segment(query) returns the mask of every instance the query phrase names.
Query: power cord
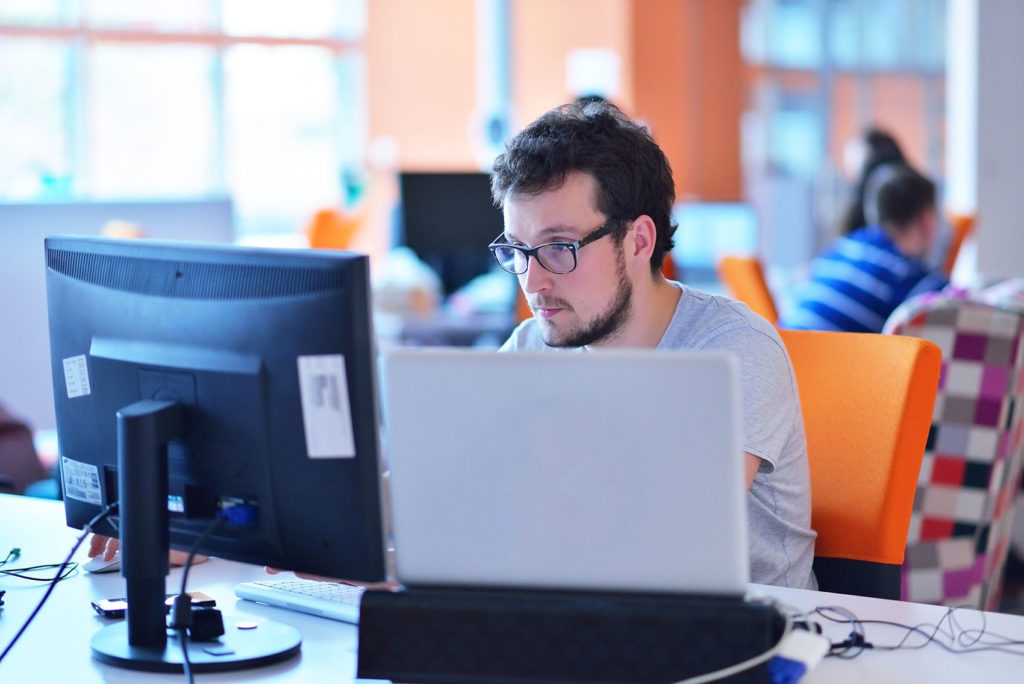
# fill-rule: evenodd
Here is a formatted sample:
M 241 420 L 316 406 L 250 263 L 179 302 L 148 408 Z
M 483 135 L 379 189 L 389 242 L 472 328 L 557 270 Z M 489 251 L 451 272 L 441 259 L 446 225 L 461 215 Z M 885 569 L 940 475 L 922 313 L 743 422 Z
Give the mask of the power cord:
M 0 560 L 0 569 L 9 562 L 19 557 L 20 557 L 21 550 L 18 546 L 10 550 L 7 555 L 4 559 Z
M 117 509 L 118 504 L 115 502 L 108 505 L 87 523 L 83 528 L 82 534 L 80 535 L 63 563 L 58 566 L 54 565 L 46 566 L 34 566 L 38 568 L 49 567 L 59 567 L 57 574 L 52 578 L 46 591 L 32 612 L 0 655 L 1 663 L 40 611 L 59 581 L 65 578 L 78 566 L 71 560 L 85 539 L 96 525 Z M 13 556 L 20 555 L 20 550 L 14 548 L 8 555 L 4 562 L 5 563 Z M 5 571 L 9 574 L 14 574 L 14 571 Z M 66 569 L 73 565 L 71 571 Z M 27 577 L 27 579 L 40 579 Z M 13 554 L 16 550 L 19 554 Z
M 206 538 L 225 522 L 224 514 L 218 514 L 193 543 L 183 569 L 180 592 L 173 602 L 169 626 L 177 631 L 182 653 L 184 675 L 189 684 L 193 683 L 194 679 L 188 654 L 188 644 L 189 632 L 193 626 L 193 610 L 191 604 L 191 598 L 187 593 L 187 585 L 188 575 L 196 554 Z
M 902 649 L 919 649 L 934 645 L 955 654 L 995 651 L 1024 656 L 1024 640 L 1016 640 L 987 630 L 987 619 L 984 612 L 950 606 L 936 623 L 922 623 L 911 625 L 885 620 L 862 620 L 848 610 L 835 606 L 820 606 L 813 611 L 818 615 L 833 622 L 850 624 L 851 628 L 850 636 L 842 642 L 833 643 L 830 655 L 845 658 L 854 658 L 866 650 L 890 651 Z M 890 627 L 904 631 L 903 637 L 894 643 L 867 642 L 864 632 L 864 625 L 876 625 Z M 965 627 L 957 616 L 965 612 L 978 615 L 981 621 L 981 627 Z M 920 643 L 907 643 L 915 636 L 921 637 Z
M 46 564 L 9 569 L 4 569 L 0 568 L 0 575 L 6 575 L 15 577 L 25 580 L 43 582 L 60 581 L 66 579 L 75 573 L 79 565 L 77 561 L 55 564 Z M 60 568 L 60 573 L 55 577 L 39 577 L 26 573 L 41 572 L 56 569 Z

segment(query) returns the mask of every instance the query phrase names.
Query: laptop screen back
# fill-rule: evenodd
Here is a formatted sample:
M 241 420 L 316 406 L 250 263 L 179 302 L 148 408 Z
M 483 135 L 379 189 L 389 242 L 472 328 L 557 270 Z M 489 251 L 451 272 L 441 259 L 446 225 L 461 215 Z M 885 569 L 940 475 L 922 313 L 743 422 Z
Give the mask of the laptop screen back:
M 398 580 L 409 586 L 470 586 L 729 594 L 742 594 L 749 576 L 737 374 L 734 360 L 725 354 L 642 350 L 575 353 L 433 350 L 393 350 L 384 359 L 384 406 Z

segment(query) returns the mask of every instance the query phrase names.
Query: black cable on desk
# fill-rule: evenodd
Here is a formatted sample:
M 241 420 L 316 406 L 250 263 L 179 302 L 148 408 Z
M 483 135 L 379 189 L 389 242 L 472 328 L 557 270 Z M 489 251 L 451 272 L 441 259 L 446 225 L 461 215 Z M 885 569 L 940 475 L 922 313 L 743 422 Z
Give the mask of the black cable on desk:
M 199 548 L 208 536 L 216 530 L 226 519 L 219 514 L 206 528 L 195 541 L 191 548 L 183 569 L 180 592 L 174 601 L 171 612 L 170 626 L 177 630 L 182 653 L 183 663 L 183 670 L 187 683 L 192 684 L 194 679 L 188 654 L 188 629 L 191 625 L 191 598 L 187 593 L 187 582 L 189 571 Z
M 5 658 L 37 615 L 59 581 L 67 575 L 66 569 L 72 564 L 72 558 L 86 537 L 92 531 L 93 527 L 117 509 L 119 505 L 115 502 L 108 505 L 83 527 L 82 533 L 77 540 L 63 563 L 59 567 L 57 574 L 53 577 L 43 596 L 32 612 L 4 650 L 0 655 L 0 663 Z

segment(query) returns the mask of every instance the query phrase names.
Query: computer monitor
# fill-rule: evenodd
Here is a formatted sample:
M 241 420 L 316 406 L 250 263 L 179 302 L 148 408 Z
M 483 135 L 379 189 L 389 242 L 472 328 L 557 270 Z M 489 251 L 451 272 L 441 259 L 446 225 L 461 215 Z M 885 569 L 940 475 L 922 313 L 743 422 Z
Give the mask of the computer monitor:
M 744 202 L 682 202 L 673 209 L 673 218 L 679 227 L 675 235 L 676 246 L 673 251 L 674 258 L 685 278 L 692 281 L 714 280 L 717 261 L 724 255 L 752 254 L 758 251 L 758 221 L 753 206 Z
M 487 248 L 488 244 L 504 230 L 503 213 L 492 203 L 489 174 L 482 172 L 401 172 L 399 179 L 400 184 L 402 229 L 399 241 L 410 248 L 440 275 L 445 295 L 450 295 L 474 278 L 485 273 L 496 266 Z
M 181 670 L 173 649 L 167 648 L 163 606 L 168 546 L 188 550 L 216 515 L 233 514 L 198 546 L 201 552 L 240 561 L 330 576 L 371 581 L 387 578 L 380 478 L 378 407 L 367 257 L 325 250 L 278 250 L 139 240 L 56 236 L 45 239 L 48 310 L 61 480 L 68 525 L 80 528 L 109 503 L 119 501 L 118 515 L 94 531 L 122 538 L 122 570 L 128 590 L 128 635 L 138 634 L 129 648 L 122 632 L 92 643 L 98 659 L 131 668 Z M 158 662 L 138 663 L 140 651 L 154 650 Z M 214 658 L 210 669 L 224 669 L 227 658 Z

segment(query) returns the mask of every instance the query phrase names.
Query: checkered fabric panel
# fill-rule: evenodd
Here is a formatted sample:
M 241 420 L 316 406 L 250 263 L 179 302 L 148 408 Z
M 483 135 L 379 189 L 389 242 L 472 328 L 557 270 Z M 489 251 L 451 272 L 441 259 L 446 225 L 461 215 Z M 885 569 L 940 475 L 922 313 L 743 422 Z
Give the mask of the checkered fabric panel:
M 930 432 L 916 493 L 903 572 L 903 597 L 908 600 L 992 609 L 997 607 L 1001 580 L 1009 540 L 1013 501 L 1020 489 L 1024 439 L 1022 404 L 1024 385 L 1024 346 L 1021 342 L 1024 308 L 1000 307 L 960 293 L 926 294 L 903 303 L 886 323 L 885 332 L 915 336 L 931 340 L 942 348 L 943 364 Z

